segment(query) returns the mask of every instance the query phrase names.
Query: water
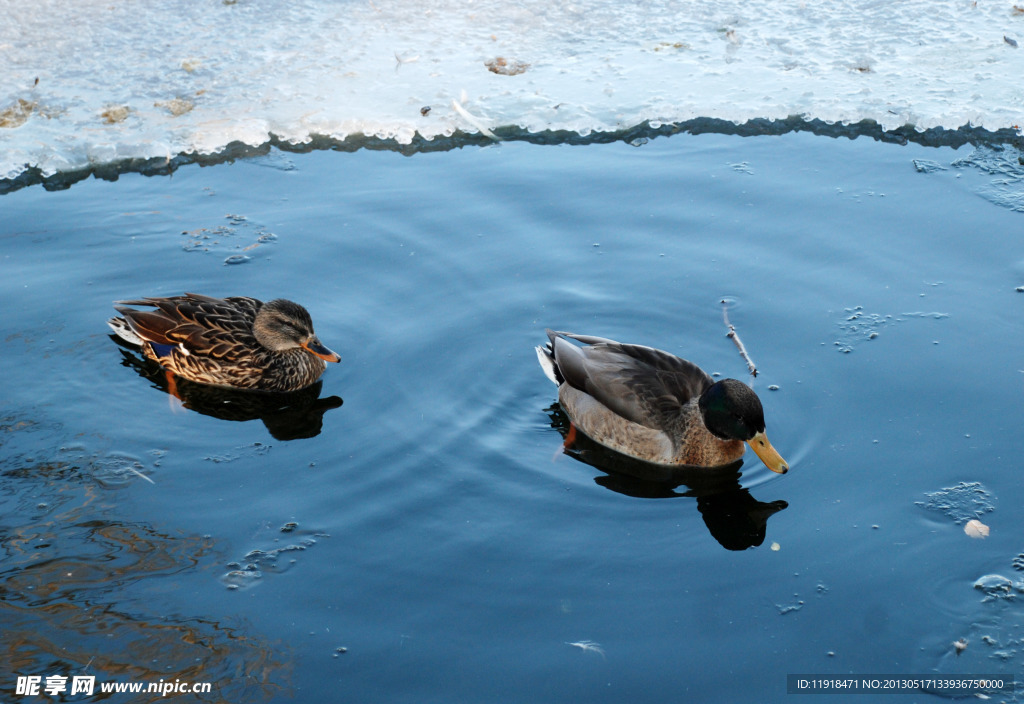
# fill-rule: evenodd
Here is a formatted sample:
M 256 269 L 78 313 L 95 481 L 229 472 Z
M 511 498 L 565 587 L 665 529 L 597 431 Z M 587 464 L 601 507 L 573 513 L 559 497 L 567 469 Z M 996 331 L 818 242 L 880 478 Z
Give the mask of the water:
M 905 146 L 795 134 L 752 138 L 707 134 L 578 147 L 512 143 L 405 157 L 393 152 L 282 154 L 208 168 L 185 166 L 169 177 L 87 180 L 59 193 L 31 187 L 3 196 L 0 432 L 1 601 L 0 686 L 11 697 L 14 675 L 94 674 L 98 681 L 211 681 L 213 694 L 180 701 L 784 701 L 788 673 L 1010 673 L 1020 678 L 1024 621 L 1019 598 L 988 599 L 974 584 L 989 574 L 1020 582 L 1019 421 L 1024 270 L 1019 214 L 991 194 L 1013 192 L 1007 176 L 974 165 L 1009 159 L 1010 151 Z M 760 372 L 754 384 L 765 405 L 769 436 L 793 469 L 774 476 L 749 452 L 738 477 L 638 477 L 600 471 L 591 447 L 563 453 L 554 387 L 542 375 L 533 350 L 548 326 L 661 347 L 723 375 L 746 379 L 746 366 L 725 334 L 721 300 Z M 177 407 L 155 379 L 141 376 L 106 334 L 113 300 L 183 292 L 292 298 L 308 306 L 321 339 L 344 358 L 324 376 L 318 411 L 282 425 L 259 408 L 240 421 Z M 977 482 L 990 537 L 970 539 L 955 515 L 928 507 L 930 494 Z

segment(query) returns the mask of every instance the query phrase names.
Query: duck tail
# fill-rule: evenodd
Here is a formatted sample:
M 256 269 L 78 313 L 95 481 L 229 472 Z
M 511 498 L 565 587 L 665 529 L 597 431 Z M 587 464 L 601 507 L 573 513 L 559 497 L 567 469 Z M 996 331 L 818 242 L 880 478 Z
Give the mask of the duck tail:
M 134 346 L 141 347 L 144 341 L 131 328 L 125 318 L 121 317 L 113 317 L 108 320 L 107 323 L 117 337 L 129 344 Z
M 555 384 L 560 386 L 564 379 L 561 374 L 555 359 L 552 343 L 550 341 L 546 344 L 535 348 L 540 365 L 545 375 Z

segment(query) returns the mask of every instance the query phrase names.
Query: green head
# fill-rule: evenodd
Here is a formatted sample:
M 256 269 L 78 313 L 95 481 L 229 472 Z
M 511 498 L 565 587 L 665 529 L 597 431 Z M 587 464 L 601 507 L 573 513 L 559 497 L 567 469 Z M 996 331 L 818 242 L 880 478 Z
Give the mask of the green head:
M 765 435 L 765 424 L 763 408 L 759 399 L 752 389 L 744 383 L 734 379 L 723 379 L 709 386 L 700 397 L 698 403 L 705 425 L 712 434 L 724 440 L 737 440 L 747 442 L 769 469 L 779 473 L 788 472 L 788 465 L 768 441 Z

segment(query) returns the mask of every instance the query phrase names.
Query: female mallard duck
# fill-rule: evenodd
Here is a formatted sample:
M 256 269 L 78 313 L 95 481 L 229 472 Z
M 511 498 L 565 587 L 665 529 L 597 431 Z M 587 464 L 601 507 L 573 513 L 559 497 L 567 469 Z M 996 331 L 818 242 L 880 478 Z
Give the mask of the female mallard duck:
M 339 362 L 340 357 L 320 343 L 314 331 L 309 313 L 303 306 L 288 300 L 278 299 L 266 303 L 250 297 L 217 298 L 187 293 L 179 296 L 116 302 L 115 309 L 124 316 L 110 319 L 108 323 L 119 338 L 141 348 L 144 356 L 156 362 L 169 372 L 191 381 L 250 390 L 281 392 L 295 391 L 313 384 L 326 369 L 326 362 Z M 141 311 L 126 306 L 148 306 L 156 310 Z
M 536 348 L 541 366 L 548 377 L 559 386 L 559 403 L 575 426 L 592 439 L 623 454 L 654 463 L 671 465 L 718 466 L 738 460 L 743 454 L 745 440 L 769 469 L 784 474 L 789 466 L 766 439 L 762 404 L 750 387 L 734 378 L 715 381 L 695 364 L 654 348 L 619 343 L 608 339 L 548 330 L 549 344 Z

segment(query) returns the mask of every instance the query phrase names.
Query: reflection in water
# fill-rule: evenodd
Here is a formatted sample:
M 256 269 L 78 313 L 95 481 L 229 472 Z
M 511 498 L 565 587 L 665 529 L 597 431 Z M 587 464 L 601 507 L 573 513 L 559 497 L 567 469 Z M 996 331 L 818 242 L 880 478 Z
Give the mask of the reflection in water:
M 110 490 L 94 480 L 89 463 L 25 461 L 6 453 L 0 466 L 0 692 L 13 695 L 17 676 L 94 676 L 97 688 L 93 698 L 75 697 L 76 702 L 109 698 L 98 690 L 101 683 L 210 682 L 213 690 L 188 701 L 267 701 L 285 688 L 279 683 L 286 669 L 281 656 L 264 641 L 217 619 L 162 610 L 162 593 L 172 590 L 212 552 L 210 538 L 166 533 L 146 524 L 119 520 Z M 152 702 L 169 699 L 149 693 L 117 696 L 112 701 Z M 5 431 L 15 427 L 33 428 L 37 425 L 13 423 L 0 428 Z
M 282 441 L 311 438 L 321 433 L 324 413 L 342 405 L 343 401 L 339 396 L 320 397 L 322 380 L 304 389 L 287 393 L 266 393 L 255 391 L 246 391 L 212 386 L 174 377 L 174 388 L 169 384 L 167 372 L 158 364 L 122 347 L 123 365 L 132 368 L 141 376 L 149 380 L 155 387 L 180 399 L 185 407 L 196 412 L 223 420 L 238 421 L 261 420 L 274 438 Z M 118 342 L 116 336 L 110 337 Z
M 641 498 L 695 497 L 697 506 L 710 533 L 727 550 L 740 550 L 760 546 L 765 538 L 767 521 L 775 513 L 788 507 L 788 502 L 781 500 L 766 503 L 758 501 L 740 483 L 742 460 L 716 469 L 664 466 L 638 460 L 613 451 L 577 432 L 572 441 L 565 449 L 565 453 L 604 472 L 605 476 L 594 478 L 597 484 L 621 494 Z M 546 410 L 551 420 L 551 427 L 557 429 L 564 438 L 568 439 L 571 423 L 556 402 Z

